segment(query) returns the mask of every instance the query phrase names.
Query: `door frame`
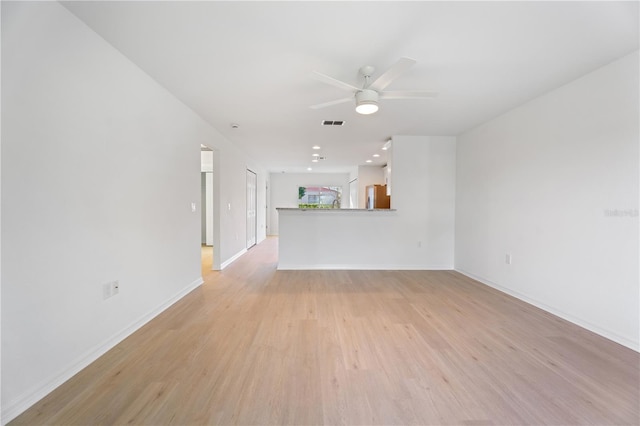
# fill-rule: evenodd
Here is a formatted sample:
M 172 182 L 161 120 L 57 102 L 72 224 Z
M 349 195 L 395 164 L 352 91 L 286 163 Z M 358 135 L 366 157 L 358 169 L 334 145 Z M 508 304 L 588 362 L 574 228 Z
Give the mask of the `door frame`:
M 249 249 L 253 247 L 257 244 L 257 232 L 258 228 L 257 223 L 257 181 L 258 183 L 257 173 L 247 167 L 246 172 L 246 195 L 247 199 L 246 208 L 246 248 Z M 253 235 L 253 239 L 250 240 L 251 235 Z

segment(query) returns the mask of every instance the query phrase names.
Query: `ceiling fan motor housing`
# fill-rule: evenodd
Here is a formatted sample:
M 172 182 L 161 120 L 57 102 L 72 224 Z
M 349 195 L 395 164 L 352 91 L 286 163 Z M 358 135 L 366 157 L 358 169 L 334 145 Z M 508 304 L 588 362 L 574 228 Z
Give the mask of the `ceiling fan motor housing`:
M 379 96 L 377 92 L 373 90 L 369 89 L 365 89 L 358 91 L 356 94 L 356 101 L 359 103 L 374 103 L 378 102 Z

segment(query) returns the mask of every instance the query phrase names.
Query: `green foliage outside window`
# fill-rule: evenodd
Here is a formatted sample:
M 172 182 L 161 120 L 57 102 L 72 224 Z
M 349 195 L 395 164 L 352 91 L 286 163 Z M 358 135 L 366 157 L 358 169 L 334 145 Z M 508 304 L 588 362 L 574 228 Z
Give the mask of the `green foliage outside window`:
M 334 208 L 334 204 L 298 204 L 298 208 L 317 209 L 330 209 Z

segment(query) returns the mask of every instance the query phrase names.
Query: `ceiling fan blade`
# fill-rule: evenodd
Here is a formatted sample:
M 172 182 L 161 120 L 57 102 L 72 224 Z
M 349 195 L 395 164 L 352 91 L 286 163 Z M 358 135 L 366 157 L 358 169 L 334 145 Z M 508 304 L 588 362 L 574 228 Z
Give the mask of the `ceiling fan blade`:
M 350 98 L 345 98 L 332 101 L 320 104 L 318 104 L 310 106 L 311 109 L 319 109 L 339 104 L 351 101 L 353 101 L 353 97 L 348 97 Z
M 438 96 L 438 92 L 420 91 L 387 91 L 380 93 L 380 99 L 423 99 L 434 98 Z
M 375 80 L 368 88 L 377 91 L 381 91 L 400 75 L 417 62 L 410 58 L 402 57 L 393 65 L 386 71 Z
M 356 92 L 362 90 L 350 84 L 341 81 L 334 78 L 318 72 L 314 71 L 311 76 L 319 81 L 320 81 L 338 88 L 344 90 L 352 92 Z

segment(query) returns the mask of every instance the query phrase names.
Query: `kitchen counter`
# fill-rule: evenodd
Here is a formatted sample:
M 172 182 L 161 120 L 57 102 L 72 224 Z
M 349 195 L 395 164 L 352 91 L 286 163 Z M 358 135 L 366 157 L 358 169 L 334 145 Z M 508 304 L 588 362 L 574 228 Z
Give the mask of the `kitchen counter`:
M 322 212 L 333 212 L 337 213 L 346 212 L 394 212 L 398 210 L 394 209 L 358 209 L 360 208 L 352 209 L 327 209 L 305 208 L 281 208 L 276 208 L 277 212 L 283 211 L 299 211 Z
M 391 240 L 399 225 L 398 212 L 394 209 L 337 209 L 277 208 L 279 225 L 279 256 L 278 269 L 388 269 L 392 267 L 388 258 Z

